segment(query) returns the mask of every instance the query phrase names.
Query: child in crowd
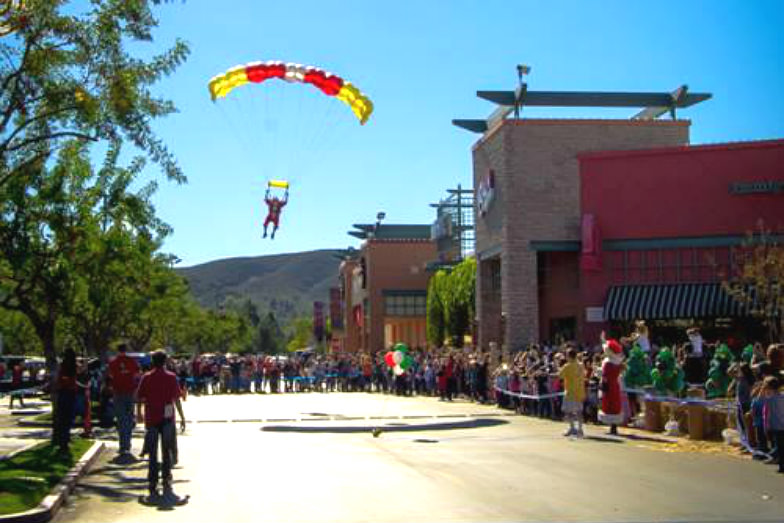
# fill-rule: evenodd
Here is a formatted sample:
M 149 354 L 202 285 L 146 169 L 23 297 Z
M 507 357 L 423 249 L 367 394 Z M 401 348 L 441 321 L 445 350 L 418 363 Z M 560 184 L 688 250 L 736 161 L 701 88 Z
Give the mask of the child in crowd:
M 764 408 L 765 427 L 768 435 L 772 443 L 772 457 L 778 459 L 778 473 L 784 473 L 784 395 L 780 390 L 780 381 L 777 377 L 769 376 L 764 380 L 764 394 L 766 398 Z
M 582 425 L 583 420 L 582 416 L 583 404 L 585 400 L 585 372 L 581 363 L 577 361 L 577 352 L 574 348 L 570 348 L 567 353 L 567 362 L 560 368 L 559 373 L 565 393 L 563 400 L 562 409 L 565 417 L 569 423 L 569 428 L 564 434 L 564 436 L 575 436 L 581 438 L 584 436 Z
M 511 405 L 516 411 L 520 411 L 520 400 L 519 396 L 521 389 L 521 384 L 520 377 L 519 373 L 515 370 L 511 370 L 508 382 L 509 382 L 509 389 L 512 394 L 510 397 Z
M 497 406 L 504 409 L 508 404 L 509 396 L 499 391 L 504 391 L 508 390 L 508 379 L 506 365 L 503 365 L 499 370 L 496 377 L 495 382 Z

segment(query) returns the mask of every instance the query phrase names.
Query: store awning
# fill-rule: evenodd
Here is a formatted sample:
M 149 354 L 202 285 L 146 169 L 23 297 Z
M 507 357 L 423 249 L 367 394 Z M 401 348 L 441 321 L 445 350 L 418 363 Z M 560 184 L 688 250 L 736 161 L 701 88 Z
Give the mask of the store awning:
M 720 283 L 701 283 L 699 284 L 670 284 L 614 286 L 610 288 L 605 306 L 605 319 L 610 320 L 635 320 L 708 318 L 749 316 L 748 307 L 731 297 L 724 289 Z

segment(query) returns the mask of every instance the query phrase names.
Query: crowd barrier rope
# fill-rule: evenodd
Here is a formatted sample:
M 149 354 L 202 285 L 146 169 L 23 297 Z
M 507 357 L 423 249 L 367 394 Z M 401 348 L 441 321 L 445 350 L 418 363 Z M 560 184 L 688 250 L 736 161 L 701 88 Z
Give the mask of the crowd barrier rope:
M 741 412 L 740 404 L 727 399 L 716 399 L 710 400 L 699 398 L 680 398 L 672 396 L 656 395 L 644 389 L 626 388 L 622 388 L 622 391 L 628 394 L 637 394 L 645 401 L 668 403 L 672 403 L 681 406 L 700 405 L 698 406 L 727 408 L 727 415 L 731 416 L 734 410 L 737 419 Z M 745 422 L 736 419 L 736 423 L 741 430 L 737 430 L 740 444 L 745 450 L 753 455 L 767 459 L 771 459 L 771 454 L 759 450 L 752 447 L 747 436 L 745 428 Z M 565 392 L 560 392 L 537 395 L 520 393 L 494 386 L 496 392 L 513 397 L 539 401 L 565 396 Z

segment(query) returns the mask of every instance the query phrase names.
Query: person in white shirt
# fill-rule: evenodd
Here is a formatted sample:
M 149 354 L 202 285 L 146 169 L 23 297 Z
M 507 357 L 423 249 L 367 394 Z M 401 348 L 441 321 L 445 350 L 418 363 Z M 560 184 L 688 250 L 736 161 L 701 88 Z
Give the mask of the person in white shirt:
M 686 353 L 686 360 L 684 364 L 685 380 L 687 384 L 696 385 L 704 383 L 706 378 L 705 371 L 704 350 L 703 352 L 704 340 L 697 326 L 688 328 L 686 332 L 689 342 Z
M 650 356 L 651 350 L 651 346 L 649 330 L 644 320 L 639 320 L 635 322 L 636 328 L 635 333 L 633 333 L 632 338 L 633 342 L 637 343 L 646 355 Z
M 691 346 L 691 350 L 688 355 L 688 357 L 698 358 L 702 358 L 703 354 L 703 343 L 704 341 L 702 337 L 698 327 L 692 327 L 687 330 L 687 335 L 690 341 Z

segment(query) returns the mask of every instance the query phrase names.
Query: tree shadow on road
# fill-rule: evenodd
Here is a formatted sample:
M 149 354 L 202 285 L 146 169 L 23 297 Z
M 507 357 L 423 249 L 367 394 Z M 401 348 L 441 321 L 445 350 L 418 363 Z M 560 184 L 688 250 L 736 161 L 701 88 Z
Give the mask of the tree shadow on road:
M 383 432 L 406 432 L 437 431 L 484 428 L 508 424 L 508 420 L 490 419 L 479 418 L 461 421 L 419 424 L 405 424 L 399 423 L 371 426 L 367 425 L 355 426 L 328 425 L 324 426 L 282 425 L 263 426 L 260 430 L 267 432 L 323 433 L 349 434 L 356 433 L 368 433 L 379 429 Z

